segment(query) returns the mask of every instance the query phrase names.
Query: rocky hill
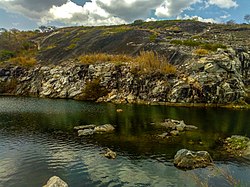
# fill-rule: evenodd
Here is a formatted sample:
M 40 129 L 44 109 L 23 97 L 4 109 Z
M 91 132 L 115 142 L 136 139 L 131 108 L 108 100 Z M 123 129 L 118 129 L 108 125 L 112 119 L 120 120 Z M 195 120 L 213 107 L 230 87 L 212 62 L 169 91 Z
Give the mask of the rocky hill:
M 185 21 L 168 21 L 146 22 L 137 21 L 130 25 L 124 25 L 104 27 L 77 27 L 61 28 L 47 33 L 25 32 L 9 32 L 0 34 L 0 82 L 1 86 L 0 91 L 3 94 L 28 95 L 44 97 L 59 98 L 90 99 L 102 101 L 125 102 L 144 102 L 185 103 L 194 104 L 198 103 L 211 104 L 239 104 L 249 103 L 250 76 L 250 41 L 249 37 L 250 25 L 231 25 L 204 23 L 189 20 Z M 174 66 L 175 71 L 162 71 L 165 66 L 160 65 L 156 67 L 149 63 L 151 71 L 143 72 L 138 62 L 143 62 L 136 57 L 141 55 L 142 51 L 149 51 L 148 55 L 153 56 L 154 60 Z M 95 57 L 95 62 L 86 62 L 86 56 L 91 59 L 99 54 L 111 54 L 108 58 Z M 148 69 L 144 65 L 143 69 Z

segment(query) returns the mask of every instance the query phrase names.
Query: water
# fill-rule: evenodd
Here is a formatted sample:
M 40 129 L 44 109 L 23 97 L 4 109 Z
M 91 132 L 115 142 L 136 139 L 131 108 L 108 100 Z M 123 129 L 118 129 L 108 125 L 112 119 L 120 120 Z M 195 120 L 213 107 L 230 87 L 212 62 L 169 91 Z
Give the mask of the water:
M 234 134 L 250 136 L 249 110 L 206 109 L 198 108 L 181 108 L 161 106 L 126 105 L 100 104 L 67 100 L 55 100 L 32 98 L 6 97 L 0 97 L 0 187 L 38 187 L 44 185 L 51 176 L 57 175 L 67 182 L 72 187 L 93 186 L 200 186 L 204 183 L 210 186 L 230 186 L 234 183 L 240 182 L 240 186 L 250 186 L 250 161 L 246 159 L 234 159 L 222 153 L 217 140 Z M 172 163 L 175 152 L 182 148 L 186 148 L 194 150 L 208 150 L 215 161 L 216 167 L 211 167 L 189 171 L 183 171 L 175 168 Z M 198 125 L 199 130 L 181 135 L 172 139 L 159 139 L 156 135 L 162 133 L 162 129 L 157 124 L 167 118 L 183 120 L 188 124 Z M 116 128 L 115 133 L 82 138 L 78 138 L 73 130 L 73 126 L 88 124 L 104 124 L 106 123 L 113 124 Z M 102 154 L 107 146 L 117 152 L 118 156 L 116 160 L 107 160 Z M 122 114 L 115 111 L 119 108 L 123 108 Z M 233 178 L 231 183 L 227 178 L 229 175 Z

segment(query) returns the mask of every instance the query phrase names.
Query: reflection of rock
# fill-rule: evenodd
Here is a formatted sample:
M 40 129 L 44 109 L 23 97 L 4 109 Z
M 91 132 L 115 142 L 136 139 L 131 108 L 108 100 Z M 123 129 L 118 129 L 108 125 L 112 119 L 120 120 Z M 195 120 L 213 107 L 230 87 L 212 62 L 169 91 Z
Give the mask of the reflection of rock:
M 229 137 L 224 141 L 224 145 L 223 145 L 226 150 L 227 151 L 231 154 L 232 154 L 236 156 L 250 157 L 250 139 L 247 137 L 235 135 Z
M 85 129 L 83 130 L 78 130 L 78 136 L 84 136 L 93 135 L 95 131 L 92 129 Z
M 200 168 L 208 166 L 212 164 L 212 159 L 210 155 L 207 151 L 200 151 L 196 152 L 185 149 L 180 149 L 176 154 L 174 158 L 174 165 L 179 168 L 185 169 L 189 169 Z
M 104 124 L 106 125 L 96 126 L 94 129 L 94 131 L 98 133 L 105 132 L 111 132 L 115 130 L 115 128 L 110 124 Z
M 74 130 L 80 130 L 89 129 L 93 129 L 97 126 L 93 124 L 90 125 L 88 125 L 76 126 L 75 125 Z
M 107 147 L 106 154 L 105 152 L 104 156 L 110 159 L 115 159 L 117 155 L 116 152 L 113 151 L 108 148 Z
M 68 187 L 68 184 L 58 177 L 56 176 L 51 177 L 48 181 L 47 184 L 42 187 Z

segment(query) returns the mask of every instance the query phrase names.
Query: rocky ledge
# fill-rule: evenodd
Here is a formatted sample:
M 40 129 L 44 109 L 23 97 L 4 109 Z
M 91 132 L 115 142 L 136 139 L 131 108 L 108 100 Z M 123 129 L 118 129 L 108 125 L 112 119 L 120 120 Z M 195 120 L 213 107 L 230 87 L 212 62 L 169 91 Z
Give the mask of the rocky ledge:
M 82 64 L 75 62 L 68 62 L 58 65 L 40 65 L 28 68 L 16 66 L 10 66 L 0 67 L 0 94 L 54 98 L 64 98 L 84 100 L 92 100 L 102 102 L 129 103 L 156 103 L 175 104 L 180 103 L 193 105 L 198 103 L 220 105 L 246 103 L 249 95 L 249 77 L 245 75 L 245 71 L 236 53 L 234 50 L 218 50 L 217 53 L 210 54 L 205 57 L 195 57 L 187 63 L 180 66 L 176 74 L 163 74 L 159 72 L 143 73 L 139 72 L 128 63 L 119 64 L 115 63 Z

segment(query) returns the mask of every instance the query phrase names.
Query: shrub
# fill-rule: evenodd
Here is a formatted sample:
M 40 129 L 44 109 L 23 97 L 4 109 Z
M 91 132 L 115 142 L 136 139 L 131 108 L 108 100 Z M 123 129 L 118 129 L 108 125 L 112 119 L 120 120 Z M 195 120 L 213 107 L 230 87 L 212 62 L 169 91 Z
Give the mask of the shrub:
M 205 55 L 209 54 L 209 51 L 205 49 L 200 48 L 195 50 L 194 49 L 194 54 L 198 55 L 202 55 L 200 56 Z
M 63 49 L 67 50 L 70 50 L 75 48 L 77 46 L 75 45 L 77 44 L 73 43 L 69 45 L 69 46 Z
M 1 50 L 0 53 L 0 61 L 5 61 L 9 59 L 14 57 L 15 56 L 15 52 L 7 50 Z
M 101 97 L 102 97 L 108 94 L 108 92 L 106 88 L 101 86 L 100 83 L 100 79 L 93 79 L 93 80 L 86 82 L 86 84 L 85 88 L 83 92 L 83 95 L 81 99 L 86 100 L 90 100 L 94 101 Z
M 151 34 L 149 37 L 150 42 L 155 42 L 155 41 L 157 37 L 157 35 L 155 34 Z

